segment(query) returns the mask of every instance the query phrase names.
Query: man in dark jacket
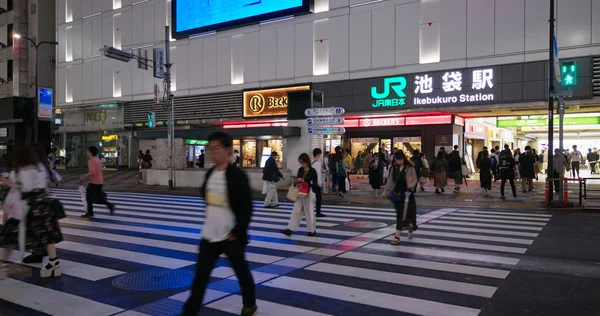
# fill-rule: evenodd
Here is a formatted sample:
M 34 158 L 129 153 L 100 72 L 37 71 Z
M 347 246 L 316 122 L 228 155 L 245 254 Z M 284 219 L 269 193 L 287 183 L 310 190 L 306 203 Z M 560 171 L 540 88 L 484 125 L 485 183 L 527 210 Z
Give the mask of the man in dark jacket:
M 535 177 L 535 168 L 534 168 L 536 160 L 531 150 L 531 146 L 525 146 L 525 153 L 521 154 L 519 158 L 521 178 L 522 178 L 522 189 L 523 193 L 533 190 L 533 180 Z
M 262 178 L 264 182 L 263 187 L 263 193 L 267 193 L 264 203 L 264 208 L 274 208 L 279 207 L 279 203 L 278 199 L 276 183 L 284 177 L 279 170 L 275 158 L 278 157 L 278 153 L 276 151 L 272 151 L 271 156 L 267 159 L 263 172 L 263 176 Z
M 247 175 L 240 169 L 231 165 L 230 160 L 232 154 L 233 138 L 227 134 L 222 132 L 216 132 L 209 137 L 209 153 L 215 166 L 208 171 L 203 185 L 203 189 L 206 206 L 204 223 L 194 282 L 191 291 L 191 295 L 185 305 L 182 316 L 197 316 L 201 307 L 205 291 L 209 281 L 211 272 L 220 255 L 224 253 L 229 260 L 239 282 L 243 299 L 242 316 L 254 316 L 257 311 L 254 280 L 245 257 L 245 252 L 248 241 L 248 228 L 251 218 L 253 208 L 251 191 Z

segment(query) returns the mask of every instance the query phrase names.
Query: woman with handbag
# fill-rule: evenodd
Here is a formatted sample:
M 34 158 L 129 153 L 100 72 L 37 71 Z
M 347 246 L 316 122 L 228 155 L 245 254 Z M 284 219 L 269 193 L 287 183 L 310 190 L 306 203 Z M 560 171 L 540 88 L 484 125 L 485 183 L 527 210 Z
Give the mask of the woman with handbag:
M 290 220 L 286 229 L 279 231 L 288 236 L 289 236 L 298 229 L 303 213 L 305 218 L 308 233 L 307 236 L 312 237 L 316 237 L 316 222 L 313 210 L 313 201 L 315 198 L 315 192 L 319 189 L 318 182 L 318 175 L 315 169 L 311 165 L 311 160 L 308 154 L 304 153 L 299 156 L 299 162 L 301 166 L 298 171 L 296 180 L 298 187 L 298 197 L 294 204 Z
M 408 238 L 413 239 L 413 232 L 418 229 L 416 218 L 416 203 L 413 190 L 417 183 L 418 179 L 412 162 L 406 158 L 405 154 L 401 151 L 398 151 L 394 154 L 395 166 L 390 172 L 390 180 L 386 186 L 385 191 L 390 192 L 388 197 L 393 204 L 396 211 L 396 233 L 391 243 L 394 245 L 400 245 L 400 234 L 402 230 L 409 230 Z
M 49 176 L 46 168 L 41 167 L 41 162 L 32 146 L 24 146 L 17 149 L 15 159 L 15 170 L 11 171 L 9 179 L 5 179 L 7 185 L 14 189 L 20 191 L 21 199 L 17 198 L 14 204 L 18 204 L 12 216 L 0 230 L 0 246 L 6 248 L 0 263 L 0 278 L 6 277 L 8 266 L 6 262 L 12 250 L 18 246 L 19 226 L 21 220 L 26 219 L 26 226 L 25 249 L 38 249 L 46 247 L 49 257 L 49 262 L 41 269 L 40 274 L 42 278 L 53 276 L 57 277 L 61 275 L 59 262 L 56 253 L 56 243 L 61 242 L 63 238 L 58 224 L 58 220 L 51 207 L 51 201 L 48 197 L 47 191 Z

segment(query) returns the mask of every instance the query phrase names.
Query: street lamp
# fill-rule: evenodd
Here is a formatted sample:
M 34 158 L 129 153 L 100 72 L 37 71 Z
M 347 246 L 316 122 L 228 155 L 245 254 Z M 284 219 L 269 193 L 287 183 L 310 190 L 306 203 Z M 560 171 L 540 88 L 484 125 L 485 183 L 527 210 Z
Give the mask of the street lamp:
M 39 143 L 39 130 L 38 126 L 39 120 L 38 114 L 39 106 L 39 57 L 38 59 L 39 53 L 39 47 L 44 44 L 54 45 L 55 47 L 59 43 L 55 41 L 42 41 L 38 43 L 32 39 L 17 33 L 14 33 L 13 36 L 14 39 L 18 39 L 22 38 L 27 40 L 32 43 L 35 48 L 36 53 L 35 58 L 36 71 L 35 86 L 36 103 L 34 106 L 35 110 L 34 119 L 34 143 Z

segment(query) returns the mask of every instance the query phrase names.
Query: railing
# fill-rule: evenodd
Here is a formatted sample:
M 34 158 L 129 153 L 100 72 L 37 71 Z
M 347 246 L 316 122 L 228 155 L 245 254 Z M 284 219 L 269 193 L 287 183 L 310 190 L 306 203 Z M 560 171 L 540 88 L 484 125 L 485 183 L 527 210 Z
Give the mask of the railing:
M 566 206 L 569 206 L 569 192 L 568 190 L 569 182 L 577 184 L 579 190 L 578 195 L 578 204 L 574 206 L 582 207 L 584 204 L 584 198 L 586 194 L 586 182 L 587 178 L 546 178 L 545 195 L 545 206 L 549 206 L 551 200 L 550 198 L 552 193 L 549 189 L 549 185 L 550 181 L 554 181 L 556 186 L 556 182 L 559 182 L 560 190 L 559 188 L 560 198 L 560 203 Z

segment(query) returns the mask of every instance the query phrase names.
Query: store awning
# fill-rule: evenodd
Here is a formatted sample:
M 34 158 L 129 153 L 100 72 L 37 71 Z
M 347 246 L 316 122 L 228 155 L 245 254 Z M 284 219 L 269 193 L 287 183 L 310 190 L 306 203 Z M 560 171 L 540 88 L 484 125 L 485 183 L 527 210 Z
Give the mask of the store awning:
M 205 139 L 213 133 L 218 131 L 222 131 L 226 132 L 235 138 L 270 136 L 293 137 L 301 137 L 301 127 L 285 127 L 276 127 L 254 128 L 226 129 L 216 128 L 210 129 L 201 129 L 179 130 L 175 130 L 175 138 L 192 139 Z M 148 139 L 167 138 L 167 130 L 142 130 L 140 131 L 136 131 L 136 137 L 139 139 Z

